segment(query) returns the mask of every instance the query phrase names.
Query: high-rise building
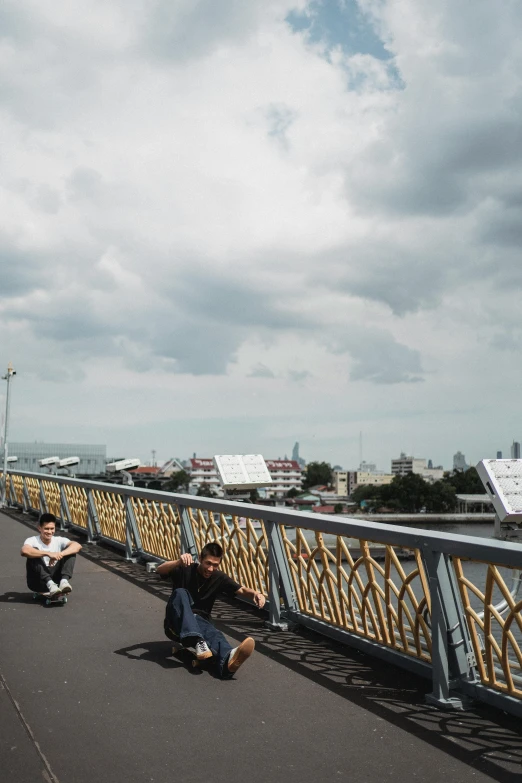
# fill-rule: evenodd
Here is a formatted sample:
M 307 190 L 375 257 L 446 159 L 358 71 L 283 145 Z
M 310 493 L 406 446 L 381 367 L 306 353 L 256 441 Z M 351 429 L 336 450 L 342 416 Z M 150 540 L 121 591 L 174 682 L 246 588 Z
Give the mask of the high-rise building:
M 511 458 L 514 459 L 520 459 L 521 450 L 520 447 L 520 443 L 515 441 L 513 441 L 511 448 Z
M 458 451 L 453 455 L 453 469 L 455 470 L 464 471 L 468 470 L 469 467 L 466 462 L 465 456 L 462 452 Z
M 502 455 L 502 451 L 497 451 L 496 458 L 497 459 L 499 460 L 503 458 Z
M 300 457 L 299 452 L 299 442 L 295 442 L 292 452 L 292 460 L 298 463 L 301 468 L 304 468 L 306 463 L 304 459 Z

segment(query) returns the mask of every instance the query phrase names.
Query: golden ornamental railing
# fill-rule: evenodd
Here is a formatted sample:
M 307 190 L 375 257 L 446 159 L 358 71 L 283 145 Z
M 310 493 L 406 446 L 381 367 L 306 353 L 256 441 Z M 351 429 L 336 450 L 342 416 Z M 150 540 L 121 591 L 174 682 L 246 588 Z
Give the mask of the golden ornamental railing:
M 374 548 L 383 562 L 377 561 L 372 553 L 372 542 L 336 536 L 333 543 L 326 546 L 323 532 L 306 531 L 301 528 L 295 528 L 295 541 L 291 541 L 283 526 L 283 540 L 300 611 L 306 614 L 406 654 L 429 662 L 431 658 L 431 635 L 427 620 L 430 609 L 430 598 L 424 566 L 418 549 L 405 550 L 389 545 Z M 407 572 L 400 560 L 406 554 L 414 559 L 414 567 Z
M 157 503 L 139 498 L 132 498 L 131 501 L 143 551 L 149 554 L 168 560 L 179 559 L 181 552 L 180 519 L 179 512 L 176 506 L 163 503 Z
M 198 553 L 206 542 L 217 541 L 222 545 L 224 552 L 222 568 L 233 579 L 243 585 L 266 594 L 268 590 L 269 579 L 268 570 L 268 543 L 264 524 L 259 520 L 246 516 L 249 505 L 245 505 L 245 515 L 228 515 L 190 508 L 187 509 Z
M 522 697 L 522 600 L 512 596 L 512 584 L 521 577 L 519 570 L 512 567 L 508 569 L 504 568 L 504 575 L 498 566 L 492 563 L 482 563 L 485 573 L 485 587 L 481 590 L 466 574 L 466 567 L 471 561 L 455 557 L 453 561 L 459 585 L 462 600 L 468 623 L 479 675 L 483 684 L 515 697 Z
M 460 698 L 470 695 L 522 716 L 522 601 L 513 585 L 521 583 L 522 545 L 468 537 L 284 510 L 56 476 L 9 471 L 7 490 L 10 503 L 36 512 L 51 511 L 63 522 L 85 533 L 90 541 L 102 539 L 125 550 L 127 558 L 178 559 L 182 551 L 197 555 L 207 541 L 218 541 L 224 548 L 223 570 L 239 583 L 269 595 L 269 626 L 282 628 L 289 622 L 299 623 L 433 679 L 432 703 L 453 708 Z

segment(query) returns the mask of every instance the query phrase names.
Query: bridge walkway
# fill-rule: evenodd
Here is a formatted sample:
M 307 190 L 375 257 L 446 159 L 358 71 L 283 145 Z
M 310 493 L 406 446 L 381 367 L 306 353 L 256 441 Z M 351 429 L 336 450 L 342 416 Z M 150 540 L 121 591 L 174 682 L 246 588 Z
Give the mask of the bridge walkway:
M 263 614 L 236 601 L 216 603 L 215 622 L 233 642 L 249 634 L 256 638 L 257 651 L 232 681 L 221 682 L 207 672 L 193 671 L 173 657 L 161 630 L 167 593 L 165 585 L 139 565 L 130 564 L 107 547 L 86 545 L 78 558 L 72 597 L 65 607 L 46 607 L 33 601 L 25 586 L 24 563 L 18 552 L 34 521 L 18 513 L 0 514 L 3 567 L 0 576 L 0 765 L 5 783 L 93 783 L 138 783 L 177 780 L 187 783 L 256 783 L 268 780 L 287 783 L 348 780 L 366 783 L 379 781 L 433 783 L 441 781 L 514 783 L 519 781 L 522 744 L 520 721 L 486 707 L 465 713 L 443 713 L 424 704 L 428 683 L 400 670 L 308 632 L 271 633 L 265 629 Z

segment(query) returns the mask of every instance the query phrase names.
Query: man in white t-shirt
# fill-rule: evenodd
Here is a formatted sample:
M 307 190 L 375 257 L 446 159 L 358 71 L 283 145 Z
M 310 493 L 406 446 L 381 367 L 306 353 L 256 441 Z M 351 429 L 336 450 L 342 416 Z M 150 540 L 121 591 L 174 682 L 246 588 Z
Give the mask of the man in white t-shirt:
M 58 593 L 70 593 L 72 589 L 68 581 L 72 578 L 75 562 L 76 553 L 81 550 L 81 545 L 64 537 L 54 535 L 56 518 L 51 512 L 42 514 L 38 523 L 38 529 L 39 535 L 26 539 L 21 550 L 21 555 L 26 558 L 27 584 L 30 590 L 40 593 L 48 593 L 52 596 Z

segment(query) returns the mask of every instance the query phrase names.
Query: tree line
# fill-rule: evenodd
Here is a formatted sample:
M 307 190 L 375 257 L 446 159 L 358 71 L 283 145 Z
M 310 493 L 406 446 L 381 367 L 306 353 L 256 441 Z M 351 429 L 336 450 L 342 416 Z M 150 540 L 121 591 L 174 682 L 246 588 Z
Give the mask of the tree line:
M 403 476 L 395 476 L 391 483 L 379 486 L 369 485 L 361 485 L 354 490 L 351 497 L 365 511 L 374 512 L 380 509 L 400 513 L 418 513 L 422 511 L 429 513 L 452 513 L 458 509 L 457 494 L 485 494 L 482 482 L 475 468 L 470 468 L 465 471 L 456 471 L 444 475 L 443 479 L 432 483 L 425 480 L 418 474 L 410 473 Z M 302 488 L 320 485 L 331 485 L 333 475 L 331 466 L 323 461 L 307 464 Z

